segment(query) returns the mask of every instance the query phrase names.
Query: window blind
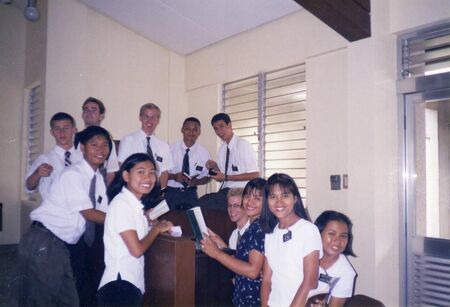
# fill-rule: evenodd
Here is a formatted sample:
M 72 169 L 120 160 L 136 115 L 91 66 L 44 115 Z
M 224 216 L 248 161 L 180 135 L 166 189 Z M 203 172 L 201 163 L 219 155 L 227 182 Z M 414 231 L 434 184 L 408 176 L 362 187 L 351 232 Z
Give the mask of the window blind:
M 39 154 L 40 137 L 42 117 L 42 113 L 40 109 L 40 99 L 41 89 L 39 83 L 31 88 L 28 92 L 27 99 L 28 110 L 27 137 L 27 168 L 31 166 Z
M 289 174 L 295 180 L 303 198 L 306 199 L 306 93 L 305 64 L 300 64 L 264 73 L 224 84 L 222 95 L 223 109 L 232 119 L 234 132 L 251 143 L 258 155 L 259 168 L 263 177 L 269 177 L 274 173 L 281 172 Z
M 428 32 L 424 34 L 410 38 L 407 38 L 402 41 L 402 76 L 404 79 L 426 75 L 436 74 L 450 71 L 450 28 L 446 28 Z
M 265 82 L 264 86 L 265 96 L 265 107 L 264 123 L 265 139 L 265 164 L 264 162 L 265 176 L 268 177 L 274 173 L 280 172 L 289 174 L 295 181 L 300 190 L 302 198 L 306 198 L 306 92 L 305 65 L 303 64 L 268 72 L 265 76 Z
M 256 75 L 247 78 L 224 84 L 222 93 L 223 97 L 222 101 L 224 110 L 232 119 L 234 133 L 250 142 L 258 156 L 259 169 L 261 170 L 261 165 L 262 159 L 260 147 L 260 137 L 261 133 L 260 120 L 260 75 Z

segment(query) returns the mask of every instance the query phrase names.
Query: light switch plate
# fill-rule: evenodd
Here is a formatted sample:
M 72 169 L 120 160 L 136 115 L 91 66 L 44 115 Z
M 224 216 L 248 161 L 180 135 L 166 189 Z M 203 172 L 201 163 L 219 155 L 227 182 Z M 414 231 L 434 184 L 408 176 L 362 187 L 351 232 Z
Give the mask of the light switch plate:
M 341 188 L 341 176 L 339 175 L 330 175 L 330 180 L 331 190 L 340 190 Z

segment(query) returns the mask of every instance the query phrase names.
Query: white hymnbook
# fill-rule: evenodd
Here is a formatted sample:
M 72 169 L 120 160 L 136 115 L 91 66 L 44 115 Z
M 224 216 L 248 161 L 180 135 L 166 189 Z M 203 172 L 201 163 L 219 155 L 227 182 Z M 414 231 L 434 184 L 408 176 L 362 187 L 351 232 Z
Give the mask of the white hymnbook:
M 148 216 L 150 220 L 155 220 L 162 215 L 168 212 L 170 209 L 166 201 L 167 200 L 162 200 L 161 202 L 150 211 L 149 210 Z

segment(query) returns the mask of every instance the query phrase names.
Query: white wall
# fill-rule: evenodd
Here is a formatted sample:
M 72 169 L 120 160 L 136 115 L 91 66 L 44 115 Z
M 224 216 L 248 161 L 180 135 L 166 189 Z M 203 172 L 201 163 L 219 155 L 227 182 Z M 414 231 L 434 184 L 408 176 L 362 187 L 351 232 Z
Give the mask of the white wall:
M 49 0 L 49 7 L 47 58 L 47 91 L 46 122 L 55 112 L 65 111 L 73 115 L 81 128 L 81 103 L 89 96 L 97 97 L 105 103 L 107 109 L 106 118 L 102 124 L 106 128 L 118 139 L 140 127 L 138 116 L 140 106 L 148 102 L 155 102 L 162 109 L 162 118 L 155 134 L 164 139 L 168 139 L 173 125 L 179 126 L 179 121 L 186 113 L 184 86 L 184 58 L 162 47 L 123 27 L 77 1 L 63 1 Z M 46 150 L 53 145 L 53 139 L 47 134 Z
M 201 50 L 183 58 L 147 40 L 75 1 L 63 0 L 48 0 L 48 14 L 45 123 L 55 111 L 71 112 L 80 123 L 81 103 L 87 96 L 96 96 L 107 104 L 107 115 L 104 124 L 118 138 L 139 127 L 138 108 L 145 102 L 153 101 L 162 108 L 163 116 L 156 134 L 171 141 L 178 139 L 181 120 L 188 115 L 198 116 L 203 124 L 200 142 L 214 153 L 218 141 L 209 125 L 210 117 L 219 110 L 219 86 L 222 82 L 231 81 L 261 72 L 306 61 L 308 84 L 308 205 L 313 218 L 325 209 L 332 208 L 348 213 L 354 221 L 356 259 L 351 260 L 359 273 L 357 292 L 375 296 L 389 306 L 397 306 L 400 300 L 399 269 L 399 160 L 399 112 L 395 91 L 396 69 L 396 37 L 392 34 L 434 23 L 450 16 L 450 0 L 372 0 L 372 37 L 351 44 L 306 11 L 301 11 Z M 4 5 L 0 10 L 0 65 L 1 69 L 0 90 L 1 115 L 0 122 L 0 172 L 5 175 L 0 180 L 0 201 L 4 203 L 4 231 L 0 233 L 0 244 L 18 242 L 18 232 L 21 178 L 19 159 L 8 159 L 21 151 L 23 88 L 30 78 L 25 75 L 26 26 L 21 12 Z M 329 191 L 329 174 L 349 174 L 349 190 Z M 45 149 L 52 147 L 53 139 L 46 133 Z
M 10 244 L 18 242 L 20 234 L 19 228 L 20 224 L 20 188 L 19 184 L 21 179 L 21 161 L 17 158 L 22 151 L 22 144 L 21 140 L 22 130 L 23 95 L 24 85 L 25 58 L 26 40 L 26 24 L 21 11 L 13 6 L 1 5 L 0 10 L 0 102 L 1 107 L 0 116 L 0 175 L 0 201 L 3 205 L 2 220 L 3 228 L 0 234 L 0 244 Z
M 448 0 L 391 0 L 389 3 L 389 11 L 391 12 L 390 25 L 390 29 L 392 33 L 399 33 L 414 30 L 420 27 L 428 25 L 432 25 L 445 20 L 448 22 L 450 21 L 450 4 Z
M 25 105 L 24 98 L 25 89 L 38 82 L 44 87 L 45 81 L 45 55 L 46 33 L 47 0 L 42 0 L 37 4 L 40 11 L 40 19 L 36 22 L 27 22 L 23 15 L 22 6 L 19 2 L 8 5 L 0 5 L 0 101 L 1 105 L 0 120 L 0 171 L 3 175 L 0 179 L 0 201 L 4 205 L 2 218 L 3 229 L 0 233 L 0 244 L 8 244 L 17 243 L 20 237 L 21 229 L 21 214 L 26 214 L 26 210 L 21 205 L 23 181 L 23 174 L 25 170 L 25 155 L 26 143 L 23 137 L 26 133 L 24 126 Z M 45 90 L 41 88 L 41 98 L 45 98 Z M 43 116 L 44 102 L 41 106 L 41 115 Z
M 306 11 L 296 13 L 199 51 L 186 57 L 186 86 L 190 106 L 203 105 L 207 107 L 199 111 L 202 118 L 209 118 L 218 108 L 216 87 L 220 84 L 265 71 L 306 61 L 308 89 L 308 163 L 308 206 L 313 218 L 326 209 L 330 208 L 348 213 L 354 221 L 355 240 L 354 248 L 359 257 L 352 260 L 359 274 L 356 293 L 364 293 L 380 299 L 388 306 L 398 306 L 400 302 L 399 238 L 400 234 L 399 169 L 400 155 L 399 111 L 395 89 L 396 75 L 396 38 L 392 33 L 435 22 L 449 16 L 450 1 L 396 1 L 372 1 L 372 37 L 353 43 L 347 42 Z M 330 174 L 349 174 L 349 190 L 331 191 L 329 180 Z M 217 140 L 207 139 L 205 144 L 211 148 L 215 146 Z

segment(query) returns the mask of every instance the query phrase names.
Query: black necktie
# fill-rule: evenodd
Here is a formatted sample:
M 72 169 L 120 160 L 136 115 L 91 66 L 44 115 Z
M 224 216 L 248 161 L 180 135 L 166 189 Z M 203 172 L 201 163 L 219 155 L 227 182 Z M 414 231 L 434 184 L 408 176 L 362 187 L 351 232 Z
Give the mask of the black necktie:
M 188 147 L 186 150 L 183 158 L 182 171 L 183 172 L 189 175 L 190 173 L 189 160 L 189 156 L 188 154 L 190 150 Z
M 229 161 L 230 151 L 228 145 L 227 147 L 226 155 L 225 166 L 225 170 L 224 174 L 227 175 L 228 171 Z
M 226 178 L 228 171 L 229 161 L 230 151 L 228 146 L 227 145 L 226 156 L 225 165 L 225 169 L 224 174 Z M 219 189 L 219 190 L 223 190 L 222 189 L 224 185 L 226 180 L 224 180 L 221 185 Z
M 236 248 L 239 243 L 241 239 L 241 234 L 239 230 L 238 229 L 238 234 L 236 246 Z
M 70 151 L 66 151 L 65 154 L 65 158 L 64 163 L 65 161 L 65 166 L 70 166 L 72 163 L 70 159 L 71 154 Z
M 188 154 L 190 150 L 191 149 L 187 148 L 184 155 L 183 160 L 182 168 L 182 172 L 187 174 L 188 176 L 190 173 L 189 160 L 189 156 Z M 183 185 L 185 188 L 188 184 L 186 182 L 182 182 Z
M 95 236 L 95 223 L 91 221 L 86 221 L 86 227 L 84 235 L 84 240 L 86 244 L 90 247 L 93 244 Z M 96 180 L 96 176 L 95 174 L 93 178 L 91 181 L 89 191 L 89 197 L 93 205 L 94 210 L 96 208 L 95 193 Z
M 153 153 L 150 145 L 150 136 L 148 136 L 146 137 L 147 141 L 147 153 L 150 157 L 153 162 L 155 162 L 154 159 Z

